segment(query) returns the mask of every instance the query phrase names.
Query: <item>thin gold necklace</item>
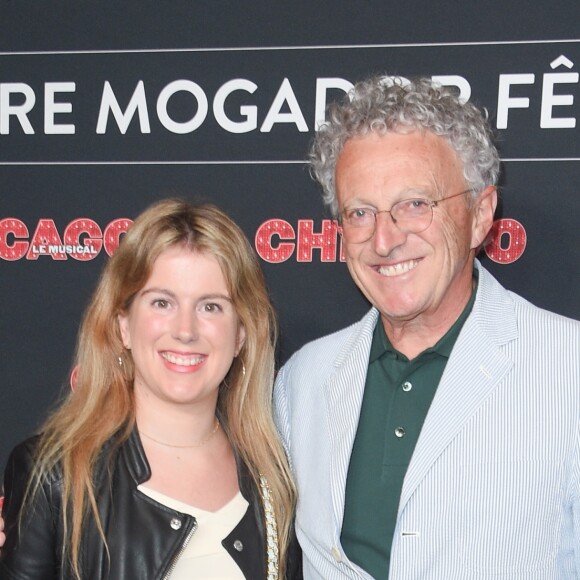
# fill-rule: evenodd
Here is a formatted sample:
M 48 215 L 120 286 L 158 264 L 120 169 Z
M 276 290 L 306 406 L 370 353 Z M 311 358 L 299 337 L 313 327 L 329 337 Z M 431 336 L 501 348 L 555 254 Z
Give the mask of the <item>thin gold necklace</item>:
M 139 429 L 139 433 L 154 442 L 167 447 L 174 448 L 191 448 L 200 447 L 204 445 L 210 441 L 214 436 L 217 432 L 220 426 L 220 421 L 216 418 L 215 426 L 209 434 L 202 439 L 192 444 L 184 445 L 177 445 L 164 442 L 157 439 Z

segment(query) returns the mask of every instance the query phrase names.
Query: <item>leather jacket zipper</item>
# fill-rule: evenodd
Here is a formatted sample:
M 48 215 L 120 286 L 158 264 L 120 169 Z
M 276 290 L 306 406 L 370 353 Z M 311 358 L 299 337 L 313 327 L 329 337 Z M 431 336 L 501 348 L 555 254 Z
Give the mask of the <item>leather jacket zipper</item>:
M 172 573 L 179 559 L 185 550 L 191 539 L 198 527 L 197 521 L 194 517 L 193 525 L 179 551 L 177 552 L 172 561 L 171 564 L 166 573 L 163 577 L 163 580 L 168 580 Z

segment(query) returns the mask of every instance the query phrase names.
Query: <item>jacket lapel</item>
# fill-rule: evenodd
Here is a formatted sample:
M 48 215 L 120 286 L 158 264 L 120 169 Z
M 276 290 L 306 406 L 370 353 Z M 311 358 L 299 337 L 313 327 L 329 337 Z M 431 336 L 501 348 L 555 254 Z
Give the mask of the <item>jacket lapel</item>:
M 505 356 L 501 347 L 518 336 L 517 323 L 509 294 L 481 266 L 478 293 L 474 307 L 457 340 L 426 418 L 404 481 L 399 508 L 399 515 L 418 486 L 443 452 L 513 366 L 513 361 Z
M 373 308 L 357 325 L 335 362 L 336 370 L 329 378 L 325 385 L 329 428 L 331 458 L 330 465 L 330 478 L 333 507 L 338 527 L 342 527 L 346 481 L 351 452 L 356 434 L 364 390 L 368 365 L 368 360 L 373 332 L 379 313 Z

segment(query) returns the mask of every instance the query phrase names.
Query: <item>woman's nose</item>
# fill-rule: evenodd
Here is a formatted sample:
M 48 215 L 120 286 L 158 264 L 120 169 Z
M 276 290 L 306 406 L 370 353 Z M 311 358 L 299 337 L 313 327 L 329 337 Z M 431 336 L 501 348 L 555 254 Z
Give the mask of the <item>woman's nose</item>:
M 189 312 L 181 312 L 175 317 L 173 332 L 175 338 L 182 342 L 190 342 L 196 340 L 198 336 L 198 328 L 196 316 Z

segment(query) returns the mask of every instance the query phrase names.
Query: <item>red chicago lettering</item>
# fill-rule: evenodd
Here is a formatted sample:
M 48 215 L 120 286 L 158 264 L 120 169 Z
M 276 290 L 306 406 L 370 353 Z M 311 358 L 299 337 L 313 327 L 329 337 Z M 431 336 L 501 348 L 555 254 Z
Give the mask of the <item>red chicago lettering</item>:
M 28 241 L 15 241 L 11 244 L 9 238 L 22 239 L 27 239 L 29 235 L 27 227 L 22 221 L 14 218 L 5 218 L 0 221 L 0 258 L 9 261 L 13 261 L 18 260 L 24 256 L 28 248 Z
M 29 260 L 37 260 L 39 255 L 49 255 L 54 260 L 67 260 L 66 254 L 63 250 L 63 243 L 58 232 L 55 224 L 52 219 L 40 219 L 34 234 L 30 242 L 30 246 L 26 257 Z
M 313 220 L 298 220 L 298 229 L 297 262 L 311 262 L 313 249 L 318 247 L 321 251 L 321 262 L 335 262 L 337 250 L 337 237 L 338 227 L 336 221 L 330 220 L 322 220 L 322 233 L 317 234 L 313 233 Z
M 102 246 L 102 233 L 101 229 L 97 223 L 90 219 L 84 218 L 78 218 L 70 223 L 65 230 L 63 238 L 66 245 L 71 245 L 75 247 L 81 246 L 81 235 L 86 233 L 89 237 L 84 238 L 82 246 L 89 249 L 85 252 L 74 251 L 70 252 L 70 256 L 75 259 L 81 261 L 86 261 L 94 259 L 100 251 Z
M 64 231 L 62 241 L 54 221 L 47 218 L 39 219 L 35 232 L 29 241 L 29 229 L 21 220 L 11 217 L 0 219 L 0 259 L 11 261 L 19 260 L 24 257 L 29 260 L 37 260 L 40 255 L 48 255 L 55 260 L 66 260 L 69 255 L 77 261 L 88 261 L 94 259 L 104 246 L 107 254 L 111 257 L 118 247 L 122 235 L 128 231 L 134 221 L 127 218 L 119 218 L 112 221 L 108 224 L 103 233 L 99 225 L 93 220 L 89 218 L 78 218 L 70 222 Z
M 525 229 L 521 223 L 516 220 L 508 218 L 506 218 L 495 221 L 491 231 L 492 240 L 485 248 L 485 252 L 490 259 L 498 263 L 506 264 L 514 262 L 520 258 L 524 252 L 527 241 L 527 237 Z
M 344 252 L 342 238 L 339 234 L 340 228 L 335 220 L 322 220 L 322 233 L 314 233 L 314 224 L 313 220 L 302 219 L 298 221 L 298 237 L 290 223 L 281 219 L 270 219 L 259 226 L 255 236 L 255 247 L 258 254 L 264 261 L 271 263 L 280 263 L 290 259 L 296 248 L 296 261 L 301 262 L 312 262 L 314 249 L 320 249 L 321 262 L 335 262 L 337 258 L 337 247 L 340 242 L 339 260 L 344 262 Z
M 279 219 L 270 219 L 260 225 L 256 232 L 255 239 L 255 245 L 258 255 L 265 261 L 271 263 L 280 263 L 289 259 L 294 251 L 295 243 L 280 243 L 276 245 L 273 244 L 272 238 L 276 236 L 280 240 L 295 240 L 295 232 L 292 226 L 286 221 Z
M 133 223 L 132 220 L 125 218 L 119 218 L 109 223 L 104 232 L 104 245 L 106 253 L 110 256 L 112 256 L 118 247 L 120 242 L 121 235 L 127 232 Z

